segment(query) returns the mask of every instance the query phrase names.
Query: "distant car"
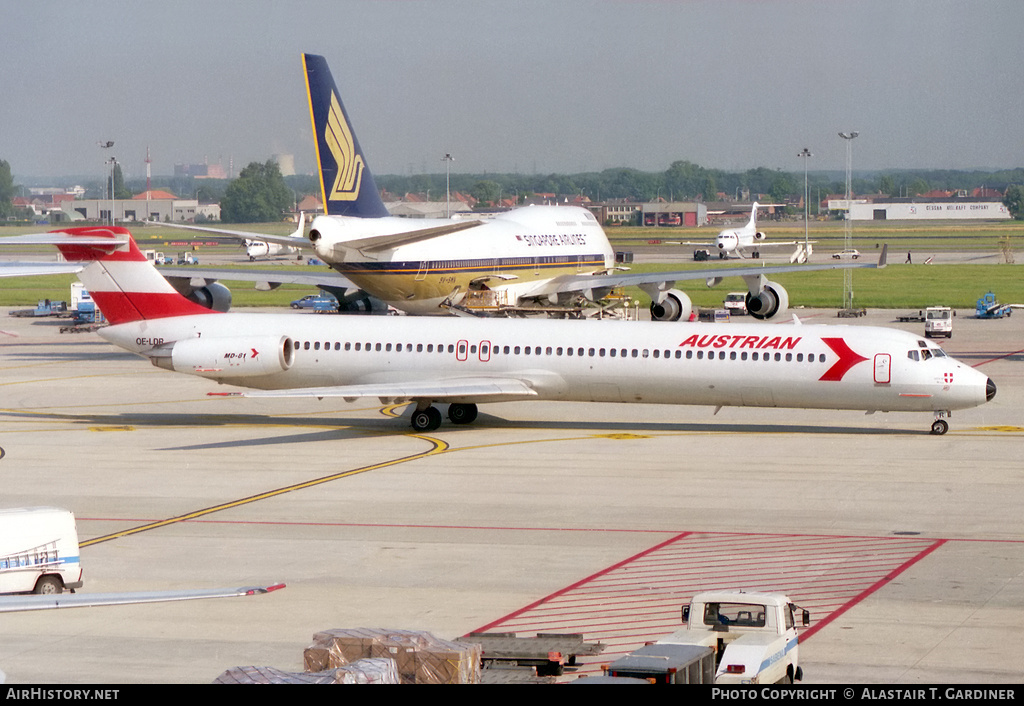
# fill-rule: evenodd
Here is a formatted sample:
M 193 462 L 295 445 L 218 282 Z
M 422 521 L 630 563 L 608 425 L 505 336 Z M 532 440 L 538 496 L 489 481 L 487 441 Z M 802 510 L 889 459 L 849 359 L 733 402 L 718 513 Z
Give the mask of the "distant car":
M 725 309 L 729 311 L 730 315 L 747 315 L 746 296 L 748 295 L 744 292 L 733 292 L 726 295 L 723 304 Z
M 847 258 L 857 260 L 860 256 L 859 250 L 854 249 L 850 249 L 835 253 L 832 256 L 833 259 L 845 259 Z
M 292 309 L 312 309 L 316 311 L 337 311 L 339 306 L 336 298 L 329 294 L 322 293 L 314 295 L 308 295 L 298 300 L 292 301 L 290 305 Z

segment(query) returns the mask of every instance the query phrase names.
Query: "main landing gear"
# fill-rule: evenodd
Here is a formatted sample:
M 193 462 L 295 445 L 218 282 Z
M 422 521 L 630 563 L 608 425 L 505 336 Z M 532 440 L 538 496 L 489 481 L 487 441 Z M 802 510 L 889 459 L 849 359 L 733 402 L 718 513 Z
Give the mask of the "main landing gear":
M 412 415 L 410 420 L 412 428 L 418 432 L 427 432 L 436 430 L 440 427 L 442 420 L 441 412 L 429 403 L 422 406 L 417 406 Z M 469 424 L 476 420 L 478 413 L 477 405 L 470 403 L 451 403 L 448 409 L 448 418 L 453 424 L 462 425 Z

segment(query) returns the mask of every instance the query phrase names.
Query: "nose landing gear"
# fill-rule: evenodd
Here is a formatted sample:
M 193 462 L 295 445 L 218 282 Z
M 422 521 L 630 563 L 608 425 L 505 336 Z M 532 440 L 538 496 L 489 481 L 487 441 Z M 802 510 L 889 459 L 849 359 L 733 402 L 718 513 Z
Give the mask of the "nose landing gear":
M 949 415 L 949 412 L 943 411 L 938 411 L 936 414 L 936 418 L 931 427 L 930 435 L 942 435 L 946 434 L 949 428 L 949 423 L 943 418 Z

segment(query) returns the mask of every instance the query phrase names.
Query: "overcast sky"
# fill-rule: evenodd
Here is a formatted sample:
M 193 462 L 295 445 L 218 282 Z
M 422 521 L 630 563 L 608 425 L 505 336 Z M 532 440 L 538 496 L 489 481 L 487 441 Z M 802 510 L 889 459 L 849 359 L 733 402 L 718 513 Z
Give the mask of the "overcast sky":
M 853 168 L 1007 168 L 1024 166 L 1024 2 L 1013 0 L 305 0 L 46 1 L 0 0 L 2 75 L 0 79 L 0 154 L 18 178 L 68 174 L 103 176 L 108 155 L 96 143 L 110 139 L 126 177 L 144 176 L 146 147 L 150 146 L 154 174 L 171 174 L 176 162 L 234 163 L 235 170 L 276 153 L 293 153 L 298 171 L 311 171 L 315 165 L 300 54 L 308 51 L 326 56 L 372 170 L 379 174 L 443 173 L 442 155 L 453 154 L 453 172 L 580 172 L 622 166 L 661 172 L 677 159 L 729 170 L 765 167 L 801 172 L 800 149 L 811 149 L 810 169 L 844 169 L 846 152 L 838 131 L 860 131 L 853 145 Z

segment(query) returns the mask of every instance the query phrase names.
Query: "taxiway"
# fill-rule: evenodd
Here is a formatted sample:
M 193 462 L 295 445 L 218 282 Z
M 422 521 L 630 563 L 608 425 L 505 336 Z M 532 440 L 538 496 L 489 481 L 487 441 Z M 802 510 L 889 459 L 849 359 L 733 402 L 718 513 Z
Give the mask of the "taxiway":
M 417 435 L 393 411 L 372 404 L 206 397 L 213 383 L 159 370 L 89 334 L 61 335 L 55 322 L 0 318 L 0 497 L 4 506 L 57 505 L 77 513 L 86 591 L 153 590 L 285 582 L 288 589 L 256 598 L 5 615 L 0 625 L 0 664 L 10 683 L 209 682 L 230 666 L 263 665 L 298 671 L 313 632 L 340 627 L 421 628 L 449 640 L 485 626 L 505 630 L 582 631 L 618 650 L 672 631 L 680 605 L 696 587 L 782 588 L 813 613 L 815 630 L 800 649 L 807 683 L 1019 683 L 1024 657 L 1024 349 L 1024 317 L 979 322 L 961 310 L 947 351 L 988 374 L 1000 388 L 993 403 L 953 415 L 947 436 L 929 436 L 930 415 L 777 410 L 625 405 L 522 403 L 483 406 L 476 425 Z M 852 323 L 892 325 L 920 332 L 922 324 L 893 324 L 894 312 L 874 312 Z M 833 311 L 797 311 L 806 320 L 835 321 Z

